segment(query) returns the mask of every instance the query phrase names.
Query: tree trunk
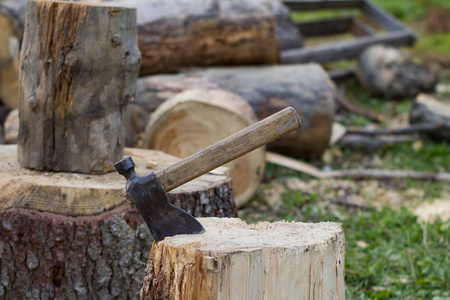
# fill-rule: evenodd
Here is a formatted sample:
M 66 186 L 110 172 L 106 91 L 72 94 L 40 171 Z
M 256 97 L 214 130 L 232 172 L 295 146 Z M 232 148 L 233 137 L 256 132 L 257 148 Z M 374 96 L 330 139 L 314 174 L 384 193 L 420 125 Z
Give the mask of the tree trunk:
M 195 299 L 199 300 L 230 299 L 345 299 L 344 280 L 344 263 L 345 255 L 344 234 L 340 224 L 327 222 L 314 224 L 277 222 L 273 224 L 265 222 L 254 225 L 248 225 L 238 219 L 226 219 L 207 218 L 199 220 L 207 231 L 201 235 L 181 235 L 168 238 L 154 245 L 152 249 L 147 267 L 147 272 L 141 292 L 141 299 Z
M 4 1 L 0 2 L 0 88 L 0 101 L 11 109 L 19 107 L 19 59 L 20 45 L 22 41 L 24 26 L 26 1 L 19 0 L 17 1 Z
M 335 103 L 334 99 L 335 87 L 322 67 L 316 64 L 301 65 L 272 66 L 260 67 L 243 67 L 192 69 L 176 75 L 163 75 L 149 76 L 138 80 L 136 103 L 139 108 L 144 125 L 148 122 L 148 117 L 152 111 L 167 99 L 184 90 L 197 87 L 220 88 L 237 94 L 247 101 L 253 108 L 258 119 L 262 119 L 288 106 L 293 106 L 299 114 L 303 124 L 300 129 L 269 144 L 268 149 L 296 157 L 320 157 L 328 146 L 335 112 Z
M 279 50 L 300 47 L 302 43 L 301 35 L 290 19 L 289 10 L 278 0 L 246 0 L 242 1 L 222 0 L 183 0 L 169 1 L 147 0 L 112 0 L 104 3 L 132 6 L 137 8 L 139 47 L 142 53 L 141 75 L 174 72 L 185 66 L 239 65 L 260 64 L 273 64 L 279 62 Z M 81 0 L 88 2 L 92 0 Z M 105 2 L 100 0 L 94 2 Z
M 126 183 L 120 175 L 112 173 L 97 175 L 40 172 L 21 168 L 17 162 L 17 146 L 0 146 L 0 299 L 47 299 L 51 298 L 64 299 L 137 299 L 144 275 L 145 266 L 153 239 L 146 225 L 137 211 L 126 204 L 122 191 Z M 207 174 L 168 193 L 169 202 L 197 216 L 231 217 L 236 215 L 232 191 L 231 180 L 226 175 L 214 174 Z M 142 174 L 164 168 L 175 163 L 178 159 L 157 151 L 127 148 L 125 152 L 135 160 L 138 173 Z
M 68 2 L 30 1 L 27 5 L 27 17 L 21 57 L 20 96 L 19 160 L 22 166 L 35 169 L 92 173 L 103 173 L 113 170 L 113 164 L 122 157 L 125 140 L 125 131 L 129 118 L 130 106 L 128 105 L 135 95 L 135 83 L 138 73 L 140 56 L 137 44 L 136 19 L 136 11 L 131 8 L 96 6 Z M 41 131 L 33 130 L 40 127 Z
M 445 141 L 450 142 L 450 101 L 442 101 L 425 94 L 419 94 L 411 108 L 409 119 L 411 124 L 418 124 L 435 125 L 437 129 L 424 133 L 431 138 L 438 141 Z
M 217 89 L 193 89 L 181 93 L 171 98 L 158 108 L 152 116 L 143 136 L 141 146 L 145 148 L 159 150 L 181 158 L 187 157 L 257 122 L 256 116 L 247 102 L 235 94 Z M 251 152 L 224 165 L 230 169 L 230 176 L 233 181 L 235 201 L 237 206 L 241 206 L 250 199 L 258 187 L 263 175 L 265 167 L 264 147 Z

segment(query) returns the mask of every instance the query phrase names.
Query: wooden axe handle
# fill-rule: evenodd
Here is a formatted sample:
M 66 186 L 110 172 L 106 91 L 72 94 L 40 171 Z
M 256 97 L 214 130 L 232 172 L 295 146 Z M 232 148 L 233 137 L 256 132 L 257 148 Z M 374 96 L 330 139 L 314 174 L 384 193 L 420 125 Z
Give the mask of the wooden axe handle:
M 184 159 L 178 163 L 170 167 L 155 174 L 156 178 L 165 191 L 167 192 L 220 166 L 234 159 L 260 147 L 300 127 L 301 121 L 294 108 L 288 107 L 214 144 Z

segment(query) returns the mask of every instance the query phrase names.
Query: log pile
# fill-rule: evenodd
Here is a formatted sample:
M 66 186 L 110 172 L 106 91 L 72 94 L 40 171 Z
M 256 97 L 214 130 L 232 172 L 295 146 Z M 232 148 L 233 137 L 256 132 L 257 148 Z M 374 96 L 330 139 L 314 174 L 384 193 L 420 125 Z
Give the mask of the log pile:
M 335 87 L 322 67 L 316 64 L 308 64 L 304 65 L 214 68 L 196 69 L 189 69 L 179 74 L 171 75 L 158 75 L 145 77 L 138 80 L 136 104 L 141 112 L 142 122 L 147 124 L 149 115 L 164 101 L 182 91 L 193 88 L 220 88 L 235 93 L 247 101 L 252 107 L 258 119 L 262 119 L 288 106 L 293 106 L 299 114 L 303 124 L 300 130 L 287 135 L 280 139 L 268 145 L 268 148 L 281 153 L 295 157 L 320 157 L 328 145 L 335 113 Z

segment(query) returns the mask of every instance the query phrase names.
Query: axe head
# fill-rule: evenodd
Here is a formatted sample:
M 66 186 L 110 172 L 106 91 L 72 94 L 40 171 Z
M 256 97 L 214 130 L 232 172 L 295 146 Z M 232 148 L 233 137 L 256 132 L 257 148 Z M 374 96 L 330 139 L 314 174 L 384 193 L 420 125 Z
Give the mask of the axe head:
M 158 181 L 154 173 L 150 173 L 142 177 L 137 175 L 134 169 L 135 165 L 131 157 L 126 157 L 115 164 L 116 170 L 127 179 L 126 186 L 126 191 L 131 200 L 144 219 L 152 234 L 156 243 L 162 240 L 166 237 L 181 234 L 199 234 L 205 231 L 202 225 L 192 216 L 185 211 L 169 203 L 166 193 Z

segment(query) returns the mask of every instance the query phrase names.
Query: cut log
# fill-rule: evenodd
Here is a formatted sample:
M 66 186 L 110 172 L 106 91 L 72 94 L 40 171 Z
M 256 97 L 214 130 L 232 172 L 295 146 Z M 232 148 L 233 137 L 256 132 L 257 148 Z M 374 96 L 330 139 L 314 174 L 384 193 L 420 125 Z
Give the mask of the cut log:
M 250 105 L 240 97 L 232 93 L 216 89 L 193 89 L 180 93 L 164 102 L 152 115 L 143 137 L 141 147 L 158 150 L 182 158 L 187 157 L 257 122 L 257 119 Z M 260 148 L 225 165 L 230 171 L 230 176 L 233 181 L 235 201 L 238 207 L 247 202 L 258 188 L 264 173 L 265 165 L 264 148 Z
M 4 124 L 4 143 L 7 144 L 17 144 L 18 140 L 19 124 L 19 120 L 18 109 L 15 109 L 11 111 L 10 112 L 6 118 Z
M 19 63 L 20 45 L 22 40 L 24 27 L 26 1 L 20 0 L 15 1 L 4 1 L 0 2 L 0 88 L 0 101 L 11 109 L 19 107 Z
M 140 54 L 137 46 L 136 11 L 132 8 L 101 6 L 92 6 L 78 3 L 45 1 L 29 1 L 27 5 L 27 15 L 23 45 L 21 55 L 20 92 L 20 109 L 19 160 L 22 166 L 35 169 L 92 173 L 103 173 L 113 170 L 113 164 L 122 158 L 125 141 L 125 130 L 128 123 L 130 110 L 129 102 L 134 98 L 140 60 Z
M 423 124 L 425 125 L 436 126 L 436 129 L 428 131 L 425 134 L 431 138 L 438 141 L 445 141 L 450 142 L 450 101 L 439 100 L 429 95 L 421 94 L 417 96 L 415 101 L 411 108 L 409 119 L 411 124 Z
M 422 92 L 426 92 L 433 91 L 438 79 L 438 71 L 426 65 L 414 62 L 410 55 L 394 47 L 382 45 L 375 45 L 368 48 L 362 52 L 358 60 L 358 65 L 356 74 L 361 83 L 371 92 L 376 95 L 381 95 L 387 98 L 394 98 L 413 97 Z
M 334 99 L 335 87 L 322 67 L 316 64 L 301 65 L 272 66 L 264 67 L 241 67 L 192 69 L 176 75 L 163 75 L 149 76 L 138 80 L 138 91 L 136 97 L 136 103 L 139 107 L 141 112 L 148 115 L 165 100 L 184 90 L 196 87 L 220 88 L 237 94 L 247 101 L 252 107 L 258 119 L 262 119 L 288 106 L 293 106 L 299 114 L 303 124 L 300 130 L 287 135 L 268 145 L 269 149 L 295 157 L 320 157 L 328 146 L 335 112 L 335 103 Z M 144 115 L 143 122 L 148 123 Z
M 242 1 L 222 0 L 182 0 L 170 1 L 148 0 L 116 0 L 110 1 L 94 0 L 98 2 L 120 5 L 132 6 L 137 8 L 137 14 L 139 41 L 139 47 L 142 53 L 141 75 L 173 72 L 178 71 L 181 67 L 194 66 L 272 64 L 279 62 L 279 49 L 288 49 L 302 46 L 302 39 L 297 28 L 291 21 L 289 11 L 279 0 L 246 0 Z M 92 0 L 81 0 L 87 2 L 92 2 Z
M 65 298 L 72 299 L 105 299 L 118 298 L 137 299 L 144 275 L 145 265 L 153 239 L 146 225 L 137 211 L 126 203 L 122 191 L 126 183 L 119 174 L 112 173 L 99 175 L 41 172 L 21 168 L 17 162 L 17 145 L 2 145 L 0 149 L 0 245 L 1 252 L 0 267 L 1 276 L 0 285 L 0 298 L 11 299 Z M 231 181 L 228 176 L 216 172 L 204 175 L 168 193 L 169 202 L 198 217 L 207 216 L 234 217 L 236 213 L 233 197 Z M 136 163 L 138 173 L 143 174 L 165 168 L 180 160 L 158 151 L 126 148 L 126 155 L 131 155 Z
M 181 235 L 168 238 L 154 245 L 151 252 L 147 268 L 147 272 L 141 292 L 141 299 L 195 299 L 199 300 L 230 299 L 345 299 L 344 268 L 345 250 L 344 233 L 340 224 L 331 222 L 314 224 L 277 222 L 273 223 L 264 222 L 254 225 L 248 225 L 238 219 L 201 218 L 200 221 L 207 231 L 201 235 Z

